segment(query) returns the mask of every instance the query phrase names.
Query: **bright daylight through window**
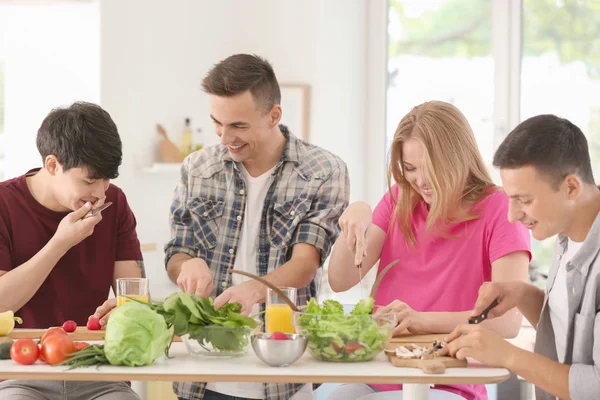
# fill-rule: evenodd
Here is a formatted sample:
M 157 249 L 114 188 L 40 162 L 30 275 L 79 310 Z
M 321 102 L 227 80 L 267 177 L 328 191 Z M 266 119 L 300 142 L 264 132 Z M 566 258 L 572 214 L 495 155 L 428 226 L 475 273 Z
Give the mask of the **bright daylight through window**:
M 456 105 L 466 116 L 471 124 L 484 159 L 491 169 L 494 148 L 494 104 L 497 100 L 495 80 L 498 53 L 494 53 L 494 21 L 498 16 L 493 13 L 498 10 L 493 0 L 390 0 L 388 34 L 387 145 L 390 141 L 399 119 L 414 106 L 428 100 L 442 100 Z M 520 78 L 520 91 L 511 94 L 511 102 L 520 105 L 520 121 L 540 113 L 552 113 L 567 118 L 579 126 L 588 137 L 596 180 L 600 179 L 600 70 L 600 2 L 593 0 L 568 1 L 552 0 L 522 0 L 521 5 L 522 25 L 518 32 L 520 39 L 509 43 L 521 43 Z M 554 237 L 541 242 L 532 239 L 534 257 L 531 274 L 537 285 L 543 285 L 551 260 Z M 506 134 L 515 126 L 509 126 L 502 134 Z

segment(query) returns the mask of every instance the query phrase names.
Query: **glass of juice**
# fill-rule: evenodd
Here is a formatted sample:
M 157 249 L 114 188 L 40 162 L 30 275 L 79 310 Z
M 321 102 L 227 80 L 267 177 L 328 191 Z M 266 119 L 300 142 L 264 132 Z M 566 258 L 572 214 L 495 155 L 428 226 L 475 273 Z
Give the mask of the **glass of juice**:
M 295 333 L 295 329 L 293 323 L 292 310 L 289 306 L 276 292 L 269 288 L 267 289 L 266 308 L 266 313 L 265 317 L 266 321 L 266 333 L 280 332 L 285 333 Z M 292 302 L 296 303 L 296 297 L 297 293 L 296 288 L 284 287 L 279 288 Z
M 117 281 L 117 290 L 116 297 L 118 306 L 123 304 L 131 299 L 133 299 L 147 303 L 149 303 L 149 282 L 147 278 L 119 278 Z

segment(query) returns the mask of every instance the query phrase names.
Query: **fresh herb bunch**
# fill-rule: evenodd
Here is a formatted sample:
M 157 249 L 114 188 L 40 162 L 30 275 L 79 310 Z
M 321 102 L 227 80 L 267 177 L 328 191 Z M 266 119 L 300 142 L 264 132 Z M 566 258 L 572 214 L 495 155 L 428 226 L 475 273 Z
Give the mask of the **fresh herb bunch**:
M 104 352 L 104 345 L 90 345 L 81 350 L 75 353 L 74 352 L 70 358 L 56 365 L 70 365 L 69 370 L 81 367 L 92 366 L 108 365 L 109 363 Z
M 216 310 L 211 299 L 206 297 L 184 293 L 173 293 L 162 302 L 155 302 L 149 306 L 164 317 L 168 327 L 173 327 L 174 335 L 181 336 L 189 333 L 190 339 L 194 339 L 204 348 L 210 347 L 219 351 L 240 351 L 248 344 L 245 327 L 254 328 L 258 325 L 254 319 L 240 314 L 242 307 L 240 303 L 228 303 Z M 206 327 L 222 327 L 215 329 L 206 329 Z

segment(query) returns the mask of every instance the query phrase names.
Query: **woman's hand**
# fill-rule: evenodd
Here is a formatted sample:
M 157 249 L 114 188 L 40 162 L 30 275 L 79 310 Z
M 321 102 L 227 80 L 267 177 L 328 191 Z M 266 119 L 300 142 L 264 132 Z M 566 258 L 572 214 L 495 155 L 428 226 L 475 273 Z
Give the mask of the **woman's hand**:
M 370 206 L 365 202 L 355 202 L 348 206 L 339 219 L 339 223 L 341 230 L 341 234 L 350 250 L 354 255 L 354 265 L 360 265 L 366 255 L 366 234 L 367 230 L 372 223 L 372 211 Z
M 395 300 L 385 307 L 380 307 L 376 312 L 376 313 L 386 312 L 392 310 L 395 312 L 397 319 L 397 325 L 393 332 L 393 336 L 401 333 L 406 330 L 412 333 L 424 332 L 427 331 L 423 323 L 423 317 L 422 313 L 415 311 L 407 304 L 399 300 Z

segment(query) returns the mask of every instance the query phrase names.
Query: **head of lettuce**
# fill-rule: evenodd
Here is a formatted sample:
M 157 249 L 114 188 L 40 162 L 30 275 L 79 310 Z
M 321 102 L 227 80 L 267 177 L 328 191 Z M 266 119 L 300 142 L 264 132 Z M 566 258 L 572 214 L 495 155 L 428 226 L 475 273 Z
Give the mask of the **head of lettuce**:
M 171 341 L 171 335 L 163 317 L 154 311 L 149 306 L 134 301 L 130 301 L 115 308 L 112 312 L 106 327 L 104 347 L 105 356 L 111 365 L 140 366 L 149 365 L 166 351 Z

